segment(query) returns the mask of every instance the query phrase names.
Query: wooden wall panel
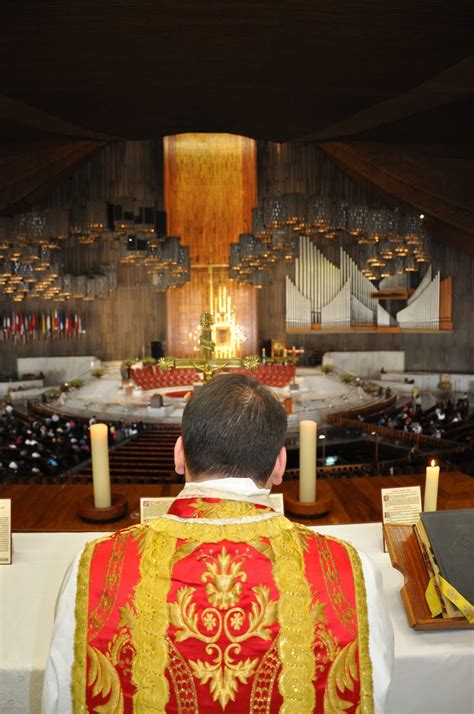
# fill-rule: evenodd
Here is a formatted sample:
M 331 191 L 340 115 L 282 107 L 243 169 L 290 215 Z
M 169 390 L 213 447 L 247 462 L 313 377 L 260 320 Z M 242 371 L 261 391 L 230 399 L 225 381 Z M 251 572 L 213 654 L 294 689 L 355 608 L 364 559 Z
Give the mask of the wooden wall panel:
M 168 219 L 168 233 L 181 236 L 183 244 L 189 246 L 192 264 L 196 266 L 215 265 L 220 266 L 228 264 L 230 243 L 237 241 L 240 233 L 251 230 L 252 220 L 251 210 L 256 204 L 256 149 L 254 140 L 227 134 L 185 134 L 164 138 L 164 201 Z M 194 345 L 190 337 L 199 322 L 199 315 L 205 309 L 209 309 L 209 281 L 207 269 L 192 270 L 191 284 L 167 292 L 167 307 L 168 321 L 167 340 L 168 352 L 176 356 L 192 355 Z M 214 275 L 220 284 L 225 284 L 231 297 L 237 320 L 247 335 L 244 354 L 256 351 L 256 305 L 255 288 L 236 286 L 227 279 L 225 269 Z
M 13 343 L 9 341 L 0 342 L 0 373 L 11 373 L 16 371 L 16 357 L 81 355 L 92 354 L 104 360 L 112 360 L 138 356 L 150 352 L 150 342 L 156 340 L 164 341 L 166 335 L 165 296 L 153 291 L 150 280 L 143 270 L 120 264 L 120 249 L 116 244 L 105 242 L 89 247 L 81 247 L 75 240 L 69 239 L 64 244 L 64 270 L 76 274 L 92 273 L 103 264 L 117 264 L 118 287 L 110 297 L 89 302 L 75 300 L 59 303 L 42 300 L 32 300 L 17 304 L 0 297 L 0 313 L 15 310 L 34 311 L 67 310 L 79 314 L 86 334 L 74 339 L 44 339 Z M 162 207 L 162 141 L 118 142 L 108 146 L 80 166 L 57 185 L 40 207 L 45 208 L 70 208 L 89 199 L 106 201 L 114 198 L 133 197 L 147 205 Z
M 474 373 L 474 258 L 443 241 L 437 240 L 433 237 L 431 250 L 433 270 L 441 270 L 442 279 L 452 275 L 453 280 L 452 301 L 454 331 L 445 330 L 434 334 L 375 334 L 288 335 L 287 342 L 309 349 L 346 351 L 357 350 L 405 350 L 406 370 Z M 301 191 L 310 193 L 319 192 L 355 201 L 359 195 L 364 200 L 364 192 L 329 161 L 316 146 L 301 144 L 275 144 L 268 142 L 258 142 L 258 184 L 259 198 L 277 192 Z M 258 294 L 258 339 L 285 338 L 285 296 L 284 277 L 287 272 L 292 277 L 294 273 L 294 266 L 279 264 L 272 270 L 270 285 Z M 329 245 L 327 255 L 331 259 L 335 260 L 334 249 Z M 353 247 L 352 256 L 357 258 L 357 248 Z M 370 200 L 370 194 L 365 194 L 365 198 Z

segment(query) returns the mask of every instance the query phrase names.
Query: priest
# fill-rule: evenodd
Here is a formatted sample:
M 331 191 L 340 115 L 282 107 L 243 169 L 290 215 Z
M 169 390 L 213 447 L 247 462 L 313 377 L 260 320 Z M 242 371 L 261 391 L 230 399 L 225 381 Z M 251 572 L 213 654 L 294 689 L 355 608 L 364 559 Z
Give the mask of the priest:
M 256 381 L 243 375 L 221 375 L 198 390 L 187 403 L 175 452 L 176 471 L 185 475 L 185 485 L 166 515 L 147 525 L 137 525 L 88 544 L 70 569 L 60 595 L 43 693 L 43 713 L 91 712 L 256 713 L 308 714 L 314 712 L 383 713 L 390 682 L 393 651 L 392 631 L 384 608 L 380 576 L 366 556 L 345 542 L 321 535 L 287 519 L 273 510 L 268 496 L 273 485 L 281 483 L 286 463 L 287 414 L 274 395 Z

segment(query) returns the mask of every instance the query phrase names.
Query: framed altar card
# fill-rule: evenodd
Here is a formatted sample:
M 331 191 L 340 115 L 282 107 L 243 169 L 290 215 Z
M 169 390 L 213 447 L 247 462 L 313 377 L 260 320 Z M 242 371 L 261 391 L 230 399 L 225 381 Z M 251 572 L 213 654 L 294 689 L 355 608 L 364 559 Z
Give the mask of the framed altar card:
M 419 519 L 422 510 L 420 486 L 409 487 L 389 488 L 381 489 L 382 507 L 383 524 L 410 525 L 414 525 Z M 385 541 L 384 538 L 384 551 L 388 553 Z
M 140 523 L 144 524 L 148 523 L 165 514 L 175 499 L 172 497 L 142 497 L 140 500 Z M 272 506 L 278 513 L 284 514 L 284 510 L 283 493 L 278 493 L 269 495 Z
M 12 560 L 12 545 L 11 522 L 11 499 L 0 499 L 0 565 L 11 564 Z

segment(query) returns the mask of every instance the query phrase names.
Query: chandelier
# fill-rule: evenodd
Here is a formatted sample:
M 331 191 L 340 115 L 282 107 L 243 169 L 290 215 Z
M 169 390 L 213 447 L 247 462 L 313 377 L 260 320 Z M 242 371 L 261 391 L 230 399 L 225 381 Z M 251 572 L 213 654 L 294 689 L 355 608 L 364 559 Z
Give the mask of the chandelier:
M 363 273 L 373 282 L 389 276 L 419 271 L 420 264 L 430 261 L 430 239 L 423 225 L 424 215 L 385 207 L 351 203 L 328 196 L 308 195 L 301 193 L 290 193 L 267 197 L 253 210 L 252 233 L 244 233 L 239 236 L 239 241 L 230 245 L 229 278 L 261 288 L 268 283 L 268 269 L 277 261 L 291 261 L 298 256 L 299 235 L 308 236 L 321 245 L 336 239 L 354 241 L 357 246 L 356 258 Z
M 64 240 L 68 239 L 81 248 L 87 248 L 101 241 L 111 241 L 115 245 L 118 263 L 143 268 L 154 289 L 163 290 L 180 285 L 190 280 L 190 268 L 189 249 L 181 244 L 179 236 L 166 236 L 166 215 L 153 207 L 139 206 L 135 200 L 126 198 L 107 201 L 92 200 L 68 209 L 54 209 L 34 210 L 9 218 L 0 218 L 0 292 L 15 302 L 20 302 L 27 298 L 42 298 L 59 302 L 72 298 L 90 300 L 108 296 L 117 286 L 117 265 L 102 265 L 84 274 L 70 274 L 65 268 Z

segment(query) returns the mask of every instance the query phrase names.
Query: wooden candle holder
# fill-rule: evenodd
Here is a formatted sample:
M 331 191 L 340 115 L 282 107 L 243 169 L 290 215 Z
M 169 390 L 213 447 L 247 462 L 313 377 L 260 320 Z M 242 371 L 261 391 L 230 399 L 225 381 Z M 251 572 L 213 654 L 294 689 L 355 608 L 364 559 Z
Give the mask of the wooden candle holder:
M 92 493 L 84 500 L 79 509 L 79 516 L 86 521 L 101 523 L 118 520 L 125 515 L 128 509 L 128 500 L 121 494 L 111 493 L 111 506 L 104 508 L 96 508 L 94 505 L 94 499 Z
M 304 516 L 320 516 L 326 514 L 331 510 L 332 496 L 329 488 L 327 484 L 324 480 L 320 479 L 317 483 L 317 497 L 315 502 L 301 502 L 299 499 L 299 482 L 292 482 L 287 485 L 283 493 L 285 511 L 287 511 L 295 515 Z

